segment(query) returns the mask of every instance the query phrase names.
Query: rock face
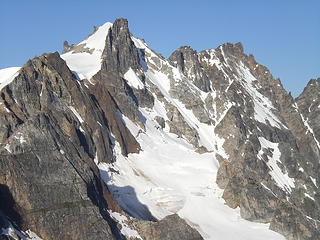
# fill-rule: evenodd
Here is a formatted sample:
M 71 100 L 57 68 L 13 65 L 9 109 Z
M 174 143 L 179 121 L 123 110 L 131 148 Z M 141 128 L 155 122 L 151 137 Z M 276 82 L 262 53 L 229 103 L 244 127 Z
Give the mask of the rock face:
M 137 77 L 141 78 L 143 83 L 144 75 L 140 61 L 139 53 L 132 40 L 128 27 L 128 23 L 126 19 L 117 19 L 113 25 L 109 30 L 106 41 L 105 48 L 102 55 L 102 63 L 101 70 L 94 76 L 92 82 L 100 84 L 107 88 L 118 107 L 121 112 L 135 122 L 143 126 L 143 120 L 141 117 L 137 108 L 139 106 L 147 106 L 152 109 L 153 103 L 153 98 L 149 91 L 144 87 L 141 89 L 136 89 L 129 86 L 125 78 L 125 73 L 132 69 L 133 74 L 137 74 Z
M 206 92 L 210 91 L 210 82 L 208 77 L 204 71 L 199 61 L 198 55 L 196 51 L 189 47 L 185 46 L 180 48 L 174 52 L 172 54 L 168 59 L 173 66 L 179 67 L 179 68 L 184 75 L 190 79 L 191 79 L 195 86 L 196 86 L 203 91 Z
M 178 215 L 174 214 L 175 215 L 170 215 L 164 218 L 159 222 L 143 222 L 143 224 L 139 224 L 136 226 L 139 232 L 142 239 L 149 240 L 160 240 L 164 239 L 171 240 L 187 240 L 191 239 L 194 240 L 199 240 L 203 239 L 199 233 L 195 231 L 182 219 Z M 168 229 L 172 229 L 172 231 L 167 231 Z
M 92 111 L 94 105 L 88 93 L 81 90 L 81 86 L 75 81 L 70 71 L 58 53 L 42 55 L 30 61 L 22 68 L 16 80 L 2 91 L 3 104 L 10 110 L 5 114 L 1 114 L 1 123 L 5 147 L 1 152 L 1 185 L 9 189 L 7 193 L 12 195 L 19 214 L 18 227 L 22 229 L 31 229 L 44 239 L 114 239 L 117 229 L 111 229 L 112 221 L 105 209 L 112 208 L 112 203 L 107 204 L 109 193 L 104 184 L 100 179 L 99 172 L 92 159 L 95 154 L 93 134 L 88 135 L 92 130 L 89 126 L 89 122 L 100 120 L 105 128 L 104 132 L 108 133 L 107 126 L 102 113 Z M 112 161 L 112 156 L 108 140 L 101 150 L 101 154 L 106 154 L 106 161 Z M 80 117 L 83 112 L 76 112 L 77 104 L 82 104 L 82 111 L 90 111 L 91 120 Z M 102 131 L 96 130 L 96 140 L 103 139 Z M 8 215 L 8 218 L 16 223 L 17 216 Z
M 320 202 L 319 184 L 320 180 L 320 127 L 319 123 L 320 79 L 311 80 L 301 95 L 296 100 L 284 90 L 279 79 L 274 79 L 267 68 L 257 63 L 252 55 L 245 54 L 241 43 L 233 44 L 227 43 L 213 49 L 197 52 L 189 47 L 181 47 L 167 59 L 152 51 L 143 41 L 132 36 L 126 19 L 117 19 L 106 35 L 104 49 L 101 53 L 101 68 L 89 79 L 79 80 L 76 70 L 70 68 L 58 53 L 45 54 L 28 61 L 21 69 L 17 77 L 1 90 L 0 109 L 0 229 L 15 229 L 15 235 L 26 234 L 29 229 L 43 239 L 199 239 L 204 237 L 176 214 L 169 215 L 158 221 L 149 213 L 136 220 L 122 200 L 108 183 L 108 179 L 103 179 L 97 164 L 105 164 L 109 166 L 108 172 L 122 176 L 122 169 L 116 169 L 117 158 L 116 149 L 118 145 L 122 156 L 137 155 L 147 151 L 141 144 L 150 141 L 149 130 L 152 126 L 157 134 L 175 136 L 193 147 L 195 152 L 209 154 L 220 162 L 216 180 L 219 187 L 224 189 L 222 197 L 230 208 L 240 207 L 241 218 L 255 222 L 270 223 L 270 229 L 280 233 L 289 240 L 319 240 Z M 70 45 L 65 41 L 63 53 L 93 54 L 93 50 L 84 44 Z M 152 182 L 143 172 L 133 168 L 134 174 Z M 0 239 L 15 239 L 15 237 L 2 231 Z
M 231 208 L 240 207 L 242 217 L 252 221 L 271 222 L 271 229 L 280 232 L 289 239 L 317 239 L 319 231 L 315 221 L 319 221 L 319 215 L 316 216 L 309 211 L 310 207 L 319 209 L 318 199 L 314 198 L 320 191 L 312 181 L 315 172 L 306 166 L 311 165 L 313 169 L 319 169 L 319 148 L 308 130 L 304 120 L 300 115 L 297 105 L 292 97 L 286 93 L 278 79 L 273 78 L 266 68 L 256 63 L 253 57 L 245 55 L 240 44 L 233 45 L 225 44 L 214 51 L 212 55 L 221 60 L 226 64 L 219 69 L 223 74 L 214 74 L 219 76 L 227 74 L 228 86 L 218 81 L 213 84 L 214 88 L 223 91 L 223 102 L 231 102 L 230 107 L 226 110 L 225 117 L 216 125 L 215 132 L 225 139 L 224 148 L 228 154 L 228 158 L 221 158 L 220 166 L 217 179 L 219 186 L 225 189 L 223 197 Z M 210 64 L 210 56 L 205 53 L 200 53 L 204 57 L 202 62 Z M 264 107 L 268 108 L 269 113 L 261 119 L 262 112 Z M 278 178 L 279 171 L 287 175 L 287 180 Z M 271 161 L 276 158 L 276 165 L 272 165 Z M 295 219 L 295 224 L 291 218 Z
M 306 87 L 302 93 L 296 100 L 297 105 L 304 121 L 309 124 L 307 126 L 311 127 L 308 129 L 316 142 L 318 144 L 320 136 L 319 114 L 319 105 L 320 97 L 319 93 L 320 83 L 320 78 L 316 79 L 313 79 L 308 83 Z
M 102 179 L 94 161 L 102 161 L 110 163 L 114 161 L 113 146 L 115 141 L 120 143 L 123 155 L 139 152 L 140 146 L 125 125 L 121 117 L 121 111 L 131 111 L 121 97 L 117 98 L 116 91 L 109 86 L 111 81 L 114 85 L 123 87 L 123 98 L 130 98 L 132 90 L 121 77 L 119 70 L 128 65 L 124 62 L 116 63 L 116 68 L 109 71 L 110 62 L 108 62 L 108 70 L 102 68 L 101 72 L 112 75 L 102 79 L 97 77 L 100 81 L 94 85 L 86 86 L 85 80 L 80 83 L 57 52 L 37 57 L 27 62 L 22 68 L 15 80 L 1 91 L 1 110 L 0 123 L 1 147 L 0 158 L 1 228 L 6 229 L 12 223 L 15 227 L 23 232 L 30 229 L 43 239 L 126 239 L 118 227 L 116 222 L 110 215 L 110 211 L 123 212 L 114 200 Z M 129 37 L 128 30 L 123 29 L 123 25 L 127 24 L 125 20 L 121 19 L 114 24 L 115 37 Z M 183 221 L 179 226 L 184 227 L 192 234 L 197 233 Z M 131 43 L 128 54 L 136 50 Z M 15 238 L 12 234 L 8 239 Z M 139 117 L 133 112 L 134 117 Z M 135 109 L 138 104 L 134 103 Z M 175 228 L 171 230 L 177 232 Z
M 109 32 L 107 36 L 105 48 L 103 52 L 102 59 L 103 57 L 102 69 L 108 72 L 112 72 L 125 73 L 130 67 L 135 70 L 140 68 L 139 57 L 138 52 L 132 40 L 131 41 L 131 36 L 128 27 L 128 23 L 126 19 L 117 19 L 113 25 L 109 30 Z

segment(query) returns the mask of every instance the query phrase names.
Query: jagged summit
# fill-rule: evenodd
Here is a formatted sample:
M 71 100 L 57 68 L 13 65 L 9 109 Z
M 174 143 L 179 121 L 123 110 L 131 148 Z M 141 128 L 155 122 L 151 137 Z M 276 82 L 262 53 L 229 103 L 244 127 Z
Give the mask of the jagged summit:
M 188 240 L 207 239 L 270 240 L 315 240 L 319 238 L 320 205 L 319 174 L 320 145 L 318 104 L 320 100 L 317 81 L 312 81 L 299 98 L 293 99 L 283 88 L 279 79 L 274 79 L 269 70 L 254 60 L 253 56 L 245 54 L 242 45 L 227 43 L 212 49 L 197 52 L 186 46 L 178 49 L 166 60 L 129 32 L 127 19 L 117 19 L 114 24 L 106 23 L 80 43 L 72 45 L 65 43 L 65 51 L 61 56 L 57 53 L 45 54 L 29 61 L 21 68 L 1 70 L 0 129 L 0 204 L 0 236 L 24 235 L 29 240 L 36 234 L 41 239 L 79 240 L 119 239 Z
M 122 33 L 125 34 L 129 34 L 130 36 L 128 25 L 128 20 L 123 18 L 119 18 L 115 20 L 114 24 L 113 31 L 115 35 L 118 35 Z
M 102 70 L 114 72 L 118 72 L 124 74 L 130 67 L 135 70 L 140 68 L 140 62 L 138 52 L 131 38 L 131 35 L 128 28 L 128 23 L 126 19 L 120 19 L 116 20 L 111 29 L 110 29 L 105 42 L 105 46 L 102 57 L 103 59 L 102 66 Z

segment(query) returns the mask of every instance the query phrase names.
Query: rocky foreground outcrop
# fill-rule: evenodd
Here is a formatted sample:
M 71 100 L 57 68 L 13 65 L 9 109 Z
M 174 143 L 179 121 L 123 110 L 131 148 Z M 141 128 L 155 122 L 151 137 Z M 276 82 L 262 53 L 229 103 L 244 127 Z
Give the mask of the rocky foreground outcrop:
M 320 240 L 320 193 L 319 189 L 320 169 L 319 87 L 319 79 L 310 81 L 303 93 L 296 99 L 285 91 L 279 79 L 274 79 L 267 68 L 257 63 L 252 55 L 246 55 L 241 44 L 224 44 L 216 49 L 197 52 L 189 47 L 180 47 L 167 60 L 155 53 L 140 40 L 133 38 L 128 29 L 128 21 L 119 18 L 108 31 L 101 60 L 101 69 L 90 79 L 79 80 L 76 72 L 71 71 L 65 61 L 56 53 L 45 54 L 28 61 L 21 69 L 18 76 L 8 85 L 1 90 L 0 109 L 0 228 L 7 229 L 10 225 L 24 234 L 29 229 L 43 239 L 202 239 L 201 235 L 176 214 L 164 218 L 158 222 L 151 214 L 145 215 L 145 219 L 135 219 L 118 205 L 101 176 L 96 164 L 100 162 L 113 163 L 115 159 L 114 146 L 118 143 L 124 156 L 142 151 L 136 136 L 128 128 L 124 120 L 124 116 L 145 130 L 146 119 L 141 110 L 146 109 L 151 112 L 160 105 L 164 108 L 165 116 L 154 116 L 154 122 L 161 130 L 165 129 L 190 143 L 200 153 L 211 152 L 219 161 L 219 169 L 216 181 L 220 188 L 224 189 L 223 197 L 227 205 L 232 208 L 240 207 L 241 217 L 254 222 L 270 223 L 270 229 L 279 232 L 289 240 Z M 204 143 L 204 131 L 200 131 L 201 126 L 206 126 L 206 134 L 223 140 L 223 144 L 215 142 Z M 139 79 L 139 87 L 135 87 L 126 79 L 129 70 Z M 161 73 L 169 91 L 164 91 L 153 78 Z M 66 42 L 64 52 L 80 48 L 76 45 L 69 46 Z M 198 124 L 192 124 L 189 117 L 192 113 Z M 179 101 L 176 105 L 172 99 Z
M 116 222 L 110 215 L 109 211 L 118 212 L 123 212 L 113 199 L 101 177 L 94 160 L 98 158 L 108 162 L 113 162 L 112 147 L 112 142 L 116 140 L 120 143 L 124 155 L 139 151 L 139 146 L 120 118 L 118 106 L 103 83 L 95 85 L 93 89 L 88 89 L 83 82 L 79 82 L 57 53 L 43 55 L 30 60 L 21 69 L 18 77 L 1 91 L 1 132 L 2 144 L 0 160 L 0 178 L 1 210 L 5 216 L 1 228 L 7 228 L 8 224 L 5 219 L 9 220 L 16 229 L 23 231 L 30 229 L 43 239 L 124 239 Z M 197 232 L 181 221 L 183 231 L 187 230 L 193 234 Z M 179 229 L 175 226 L 173 230 L 178 233 Z

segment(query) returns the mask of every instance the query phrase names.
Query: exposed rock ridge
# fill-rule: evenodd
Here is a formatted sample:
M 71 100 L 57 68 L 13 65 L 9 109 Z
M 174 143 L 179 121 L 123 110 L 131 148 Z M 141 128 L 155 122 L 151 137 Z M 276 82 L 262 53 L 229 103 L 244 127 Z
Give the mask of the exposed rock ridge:
M 117 19 L 108 31 L 102 56 L 101 69 L 90 79 L 79 81 L 57 53 L 42 55 L 27 62 L 13 82 L 1 90 L 0 119 L 0 193 L 5 196 L 0 211 L 0 224 L 8 226 L 8 218 L 20 231 L 30 229 L 44 239 L 131 239 L 125 233 L 126 227 L 136 233 L 136 239 L 202 239 L 199 233 L 175 214 L 155 222 L 134 219 L 121 209 L 121 203 L 116 203 L 106 184 L 102 180 L 96 163 L 105 162 L 112 166 L 115 160 L 115 145 L 119 144 L 123 156 L 142 151 L 139 142 L 146 132 L 146 112 L 152 114 L 155 109 L 163 112 L 162 116 L 154 114 L 153 119 L 158 131 L 167 131 L 189 142 L 199 153 L 210 152 L 220 161 L 216 182 L 224 190 L 223 197 L 227 205 L 232 208 L 240 207 L 241 217 L 254 222 L 270 223 L 270 228 L 282 234 L 289 240 L 319 240 L 320 202 L 319 184 L 320 180 L 320 127 L 319 123 L 320 79 L 311 80 L 301 95 L 296 99 L 286 92 L 279 79 L 275 79 L 267 68 L 257 63 L 252 55 L 245 54 L 241 43 L 226 43 L 215 49 L 206 50 L 198 53 L 189 47 L 180 47 L 167 60 L 154 52 L 142 41 L 130 35 L 127 19 Z M 131 124 L 141 129 L 133 133 Z M 65 43 L 65 51 L 70 51 L 72 47 Z M 109 171 L 122 174 L 110 167 Z M 155 220 L 150 213 L 148 220 Z
M 129 31 L 128 25 L 128 21 L 125 19 L 117 19 L 113 25 L 109 30 L 106 41 L 105 49 L 104 49 L 102 57 L 104 60 L 102 64 L 102 69 L 108 72 L 118 72 L 124 74 L 130 67 L 136 70 L 140 68 L 138 51 L 134 45 L 133 41 L 131 39 L 131 35 Z
M 129 71 L 129 69 L 133 70 L 136 75 L 143 83 L 145 77 L 140 62 L 140 58 L 138 50 L 135 46 L 131 38 L 131 35 L 128 28 L 128 23 L 126 19 L 117 19 L 108 33 L 105 46 L 102 57 L 103 58 L 101 70 L 94 76 L 92 81 L 95 83 L 98 82 L 106 87 L 122 113 L 133 121 L 143 126 L 143 120 L 137 108 L 139 106 L 146 106 L 152 108 L 153 104 L 153 97 L 145 87 L 141 89 L 135 89 L 129 85 L 125 78 L 125 73 Z
M 225 189 L 224 198 L 230 207 L 240 207 L 242 217 L 252 221 L 271 222 L 271 228 L 283 234 L 289 239 L 315 239 L 319 231 L 314 221 L 319 221 L 319 216 L 310 210 L 319 206 L 318 201 L 315 197 L 319 190 L 312 180 L 317 178 L 314 169 L 318 169 L 319 149 L 316 142 L 308 131 L 292 97 L 283 88 L 279 79 L 274 79 L 267 68 L 257 63 L 252 55 L 245 54 L 241 43 L 233 44 L 227 43 L 214 50 L 204 51 L 198 54 L 188 47 L 182 47 L 173 53 L 168 62 L 159 57 L 146 47 L 139 47 L 145 51 L 145 57 L 149 72 L 164 72 L 170 81 L 170 96 L 179 101 L 197 117 L 199 121 L 215 127 L 211 134 L 216 134 L 225 140 L 223 147 L 228 156 L 216 155 L 221 161 L 217 181 L 220 187 Z M 167 92 L 157 88 L 151 78 L 147 74 L 146 81 L 159 101 L 163 102 L 166 107 L 169 127 L 171 132 L 185 138 L 196 147 L 203 147 L 196 127 L 190 124 L 179 108 L 170 102 L 166 96 Z M 275 152 L 279 152 L 278 166 L 280 172 L 288 177 L 288 183 L 278 183 L 274 176 L 274 168 L 270 165 L 271 159 L 277 158 Z M 201 76 L 199 80 L 205 80 L 205 84 L 199 84 L 194 76 Z M 291 219 L 295 219 L 295 224 L 288 223 Z M 308 158 L 308 164 L 303 160 Z M 288 213 L 290 220 L 285 217 Z M 210 150 L 204 147 L 204 151 Z
M 184 51 L 194 56 L 196 53 L 189 48 L 183 47 L 173 53 L 169 59 L 172 65 L 177 66 L 187 77 L 186 69 L 193 69 L 194 77 L 200 69 L 206 80 L 208 77 L 214 93 L 215 110 L 211 116 L 215 123 L 215 133 L 225 139 L 224 148 L 229 157 L 221 161 L 217 181 L 220 187 L 225 188 L 224 198 L 230 207 L 240 207 L 243 218 L 253 221 L 271 222 L 271 228 L 283 234 L 289 239 L 315 239 L 319 231 L 314 221 L 319 221 L 319 215 L 315 216 L 311 209 L 319 208 L 319 201 L 315 197 L 320 191 L 312 181 L 318 177 L 315 169 L 319 169 L 319 147 L 305 123 L 305 119 L 301 115 L 293 98 L 283 88 L 279 79 L 274 79 L 267 68 L 257 63 L 252 55 L 244 54 L 242 45 L 238 43 L 234 45 L 227 43 L 214 50 L 201 51 L 198 55 L 198 59 L 193 57 L 191 62 L 185 59 Z M 286 172 L 295 182 L 294 189 L 284 191 L 276 185 L 268 173 L 274 171 L 271 167 L 268 171 L 268 153 L 262 155 L 264 138 L 271 143 L 277 143 L 281 154 L 281 171 Z M 262 119 L 256 114 L 260 107 L 264 111 L 273 114 L 272 119 L 277 119 L 274 123 Z M 289 220 L 284 217 L 287 213 L 295 220 L 297 224 L 287 224 Z M 270 102 L 268 108 L 260 106 L 259 101 Z M 210 109 L 209 93 L 206 109 Z M 196 64 L 198 65 L 197 71 L 192 67 Z M 231 103 L 227 107 L 226 103 Z M 308 159 L 307 164 L 304 159 Z
M 118 231 L 112 224 L 113 221 L 104 209 L 112 207 L 112 198 L 104 184 L 100 179 L 98 170 L 92 159 L 95 154 L 94 141 L 89 134 L 91 130 L 89 124 L 91 120 L 82 117 L 84 113 L 78 113 L 76 104 L 81 103 L 84 111 L 92 108 L 92 103 L 88 94 L 77 84 L 71 72 L 58 54 L 54 53 L 41 56 L 30 61 L 22 68 L 18 77 L 2 91 L 2 101 L 10 111 L 0 117 L 3 131 L 3 145 L 8 146 L 1 151 L 1 184 L 8 187 L 18 207 L 21 220 L 20 226 L 22 230 L 31 229 L 44 239 L 102 239 L 114 239 Z M 108 144 L 104 145 L 106 157 L 105 161 L 112 161 L 112 154 Z M 103 116 L 92 112 L 91 118 L 97 120 Z M 87 215 L 79 221 L 79 214 Z M 107 134 L 109 130 L 105 124 L 104 126 Z
M 171 64 L 175 66 L 180 68 L 182 73 L 187 77 L 193 81 L 194 85 L 205 92 L 208 92 L 210 89 L 210 83 L 208 78 L 206 74 L 202 69 L 202 67 L 198 59 L 198 55 L 196 51 L 189 47 L 184 46 L 180 48 L 171 54 L 171 55 L 168 60 L 169 60 Z
M 17 229 L 24 231 L 30 229 L 43 239 L 125 239 L 130 238 L 121 232 L 121 227 L 109 212 L 116 212 L 126 215 L 114 200 L 102 179 L 95 163 L 102 161 L 110 163 L 114 162 L 113 149 L 115 141 L 120 144 L 123 155 L 139 151 L 140 146 L 125 125 L 122 118 L 121 107 L 125 105 L 113 96 L 107 82 L 108 78 L 94 84 L 89 81 L 79 81 L 60 57 L 58 53 L 41 55 L 29 61 L 20 71 L 19 75 L 1 91 L 1 106 L 3 113 L 0 117 L 1 134 L 0 169 L 0 179 L 1 189 L 9 189 L 0 193 L 5 205 L 1 205 L 0 212 L 10 207 L 5 213 L 8 218 L 16 225 Z M 183 239 L 190 239 L 189 235 L 202 239 L 198 233 L 184 222 L 176 217 L 174 229 L 167 225 L 166 234 L 173 234 L 166 239 L 176 239 L 180 232 L 189 231 Z M 158 225 L 165 224 L 161 222 L 152 225 L 136 220 L 135 226 L 146 224 L 144 231 L 160 231 Z M 117 71 L 114 78 L 125 83 Z M 157 232 L 151 239 L 159 239 Z M 125 85 L 129 91 L 133 89 Z M 9 224 L 1 224 L 4 228 Z M 156 230 L 147 230 L 152 227 Z M 124 31 L 120 26 L 119 31 Z

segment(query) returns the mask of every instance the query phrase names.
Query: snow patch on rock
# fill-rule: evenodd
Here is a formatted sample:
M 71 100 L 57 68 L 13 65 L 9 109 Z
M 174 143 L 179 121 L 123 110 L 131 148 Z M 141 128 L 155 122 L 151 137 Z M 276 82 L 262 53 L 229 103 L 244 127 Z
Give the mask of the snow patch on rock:
M 249 69 L 241 62 L 240 66 L 237 68 L 238 72 L 242 79 L 238 79 L 244 86 L 249 94 L 252 96 L 254 104 L 255 115 L 255 119 L 260 122 L 268 125 L 268 122 L 271 126 L 279 128 L 284 128 L 286 129 L 287 127 L 283 125 L 276 115 L 271 111 L 275 110 L 275 109 L 271 101 L 266 97 L 261 94 L 254 85 L 254 81 L 256 81 L 256 79 L 251 73 Z
M 84 122 L 84 121 L 80 115 L 73 106 L 69 106 L 69 108 L 77 118 L 81 124 L 82 123 Z
M 262 161 L 263 159 L 264 149 L 271 149 L 272 153 L 272 157 L 268 157 L 268 162 L 266 162 L 266 163 L 270 170 L 269 174 L 270 174 L 273 179 L 274 179 L 278 186 L 286 192 L 291 193 L 293 187 L 294 188 L 295 186 L 294 179 L 289 177 L 287 173 L 283 173 L 283 172 L 278 165 L 278 163 L 281 163 L 280 159 L 281 153 L 278 147 L 278 143 L 274 143 L 269 141 L 263 137 L 259 137 L 258 139 L 259 139 L 261 145 L 261 149 L 258 154 L 258 156 Z
M 138 232 L 135 230 L 129 227 L 127 222 L 128 220 L 128 218 L 126 216 L 122 215 L 121 214 L 116 212 L 112 212 L 111 210 L 107 211 L 109 212 L 110 216 L 120 224 L 121 228 L 121 233 L 125 236 L 129 238 L 138 239 L 142 239 Z
M 129 68 L 129 69 L 124 75 L 124 79 L 127 81 L 128 85 L 136 89 L 142 89 L 144 88 L 144 84 L 143 83 L 132 69 L 133 68 Z

